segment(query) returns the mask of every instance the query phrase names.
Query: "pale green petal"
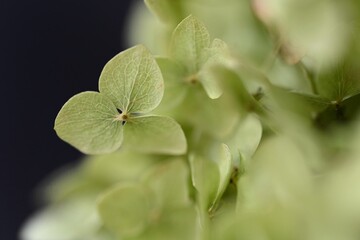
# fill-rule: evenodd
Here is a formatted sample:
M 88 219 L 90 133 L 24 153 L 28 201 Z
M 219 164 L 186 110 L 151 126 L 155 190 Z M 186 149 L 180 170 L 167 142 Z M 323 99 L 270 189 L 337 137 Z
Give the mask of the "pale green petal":
M 165 0 L 146 0 L 144 1 L 149 10 L 155 14 L 163 23 L 168 24 L 174 25 L 181 21 L 183 17 L 182 8 L 183 2 L 181 1 Z
M 323 189 L 320 201 L 322 203 L 326 202 L 329 207 L 329 213 L 337 219 L 337 223 L 343 224 L 346 226 L 345 230 L 349 231 L 349 226 L 353 226 L 358 232 L 358 217 L 360 213 L 360 188 L 353 186 L 360 182 L 360 177 L 359 144 L 360 140 L 359 136 L 359 124 L 355 124 L 353 130 L 351 140 L 352 144 L 354 147 L 354 151 L 346 157 L 342 156 L 336 160 L 344 161 L 343 164 L 337 166 L 336 171 L 329 172 L 325 183 L 322 185 Z M 358 132 L 355 136 L 354 132 Z
M 220 180 L 219 172 L 218 167 L 216 163 L 208 159 L 206 159 L 199 155 L 194 155 L 189 158 L 191 172 L 192 182 L 193 185 L 198 192 L 199 196 L 198 198 L 200 203 L 200 206 L 203 211 L 209 209 L 216 198 L 217 193 Z
M 103 190 L 103 186 L 91 181 L 82 173 L 81 168 L 78 167 L 70 169 L 68 168 L 63 169 L 57 173 L 45 180 L 46 186 L 42 190 L 42 197 L 46 203 L 58 203 L 63 202 L 67 200 L 86 196 L 94 199 L 96 195 Z
M 149 51 L 143 45 L 137 45 L 118 54 L 106 64 L 100 76 L 99 85 L 100 92 L 108 96 L 118 109 L 127 113 L 139 112 L 144 113 L 151 111 L 158 106 L 163 96 L 164 86 L 161 72 L 155 60 Z
M 192 205 L 187 207 L 175 208 L 164 211 L 157 216 L 159 217 L 154 219 L 153 226 L 143 233 L 140 237 L 136 238 L 136 240 L 194 240 L 198 239 L 199 230 L 200 228 L 197 214 L 196 210 Z
M 216 55 L 224 53 L 229 51 L 227 44 L 222 40 L 218 38 L 216 38 L 212 41 L 211 46 L 211 50 L 212 56 L 216 56 Z M 220 55 L 219 57 L 221 57 Z
M 219 39 L 214 39 L 209 49 L 206 49 L 206 57 L 205 55 L 206 60 L 204 64 L 201 68 L 198 74 L 198 77 L 209 97 L 213 99 L 219 98 L 222 95 L 223 91 L 221 84 L 222 82 L 227 80 L 214 73 L 214 66 L 221 64 L 226 65 L 227 61 L 226 55 L 228 55 L 228 48 L 225 42 Z
M 163 111 L 170 110 L 182 103 L 186 95 L 189 85 L 187 85 L 185 81 L 186 77 L 186 69 L 180 64 L 167 58 L 159 57 L 156 60 L 161 70 L 164 80 L 165 87 L 164 96 L 160 105 L 155 111 Z
M 150 212 L 150 203 L 148 197 L 148 193 L 142 185 L 138 184 L 132 185 L 120 185 L 113 188 L 98 198 L 98 211 L 105 227 L 121 236 L 132 236 L 140 234 L 144 230 L 148 223 L 148 216 Z
M 89 199 L 74 199 L 76 200 L 67 201 L 57 205 L 53 205 L 37 213 L 34 217 L 30 218 L 21 231 L 20 235 L 22 240 L 71 240 L 86 239 L 96 233 L 101 224 L 96 213 L 96 209 L 94 201 Z
M 194 186 L 197 190 L 199 195 L 200 204 L 203 209 L 210 212 L 214 213 L 218 206 L 219 202 L 229 183 L 231 175 L 233 171 L 233 163 L 231 155 L 229 148 L 224 144 L 215 146 L 213 157 L 214 156 L 214 161 L 207 159 L 202 156 L 198 155 L 193 155 L 189 158 L 192 177 L 192 182 Z
M 229 135 L 236 125 L 239 117 L 237 103 L 231 94 L 225 94 L 221 97 L 217 99 L 210 99 L 206 93 L 200 89 L 198 88 L 191 89 L 180 109 L 175 114 L 177 120 L 191 124 L 197 131 L 203 132 L 217 138 L 222 138 Z
M 238 124 L 237 128 L 228 139 L 226 143 L 229 147 L 234 160 L 238 165 L 241 158 L 240 153 L 244 158 L 245 160 L 249 160 L 252 156 L 258 147 L 262 136 L 262 126 L 260 121 L 255 115 L 249 114 Z
M 212 69 L 215 76 L 219 79 L 226 79 L 226 83 L 228 87 L 227 91 L 235 95 L 237 101 L 240 106 L 237 110 L 245 114 L 251 111 L 260 112 L 264 109 L 260 104 L 254 97 L 258 92 L 250 93 L 247 84 L 242 80 L 247 79 L 249 83 L 249 79 L 252 80 L 246 73 L 241 72 L 242 75 L 245 75 L 245 77 L 240 77 L 238 73 L 232 68 L 227 67 L 224 65 L 217 65 Z M 249 85 L 256 84 L 256 91 L 263 90 L 257 83 L 256 81 L 252 81 Z
M 156 153 L 165 154 L 180 155 L 186 153 L 187 148 L 187 144 L 185 136 L 183 131 L 180 125 L 176 121 L 169 117 L 161 116 L 146 116 L 142 117 L 131 118 L 133 119 L 127 122 L 124 127 L 125 140 L 124 144 L 131 149 L 146 153 Z
M 137 180 L 141 175 L 142 177 L 144 171 L 158 162 L 158 159 L 152 156 L 133 152 L 125 151 L 121 150 L 110 154 L 106 154 L 97 156 L 93 156 L 87 159 L 83 163 L 81 167 L 81 173 L 89 179 L 97 182 L 109 184 L 113 184 L 117 182 L 124 181 L 133 181 Z
M 218 167 L 219 171 L 219 182 L 218 189 L 216 195 L 216 196 L 213 202 L 213 206 L 216 206 L 217 202 L 219 201 L 226 189 L 230 181 L 231 174 L 233 169 L 233 165 L 231 156 L 230 151 L 227 145 L 223 144 L 222 144 L 220 148 L 220 152 L 218 161 L 217 162 Z
M 173 58 L 178 61 L 185 66 L 186 66 L 190 73 L 195 73 L 199 70 L 203 60 L 203 49 L 210 47 L 210 36 L 204 24 L 194 17 L 190 15 L 181 22 L 176 28 L 173 33 L 170 46 L 170 53 Z
M 159 208 L 165 208 L 170 209 L 176 207 L 188 206 L 190 203 L 188 182 L 189 178 L 189 173 L 188 168 L 183 159 L 170 159 L 165 163 L 160 165 L 151 170 L 143 179 L 144 184 L 148 186 L 154 193 L 153 200 Z
M 151 13 L 145 4 L 141 1 L 137 1 L 137 2 L 131 5 L 131 13 L 127 14 L 127 20 L 126 35 L 124 39 L 130 47 L 140 43 L 146 46 L 152 53 L 157 54 L 166 55 L 168 48 L 168 44 L 170 40 L 171 36 L 171 32 L 173 28 L 169 30 L 169 25 L 162 22 Z M 180 21 L 179 19 L 174 26 Z
M 242 198 L 238 198 L 238 202 L 239 206 L 245 206 L 253 209 L 259 207 L 263 209 L 279 204 L 283 206 L 301 206 L 306 203 L 305 201 L 313 192 L 312 186 L 314 178 L 307 163 L 308 152 L 304 151 L 304 145 L 294 141 L 290 138 L 278 135 L 271 137 L 264 141 L 255 154 L 248 168 L 245 178 L 241 178 L 238 187 L 239 192 Z
M 104 95 L 97 92 L 84 92 L 74 96 L 66 102 L 56 117 L 54 128 L 61 139 L 72 145 L 84 153 L 91 154 L 98 154 L 111 152 L 116 150 L 121 146 L 123 138 L 123 131 L 121 123 L 120 121 L 113 121 L 118 113 L 114 104 L 106 97 Z
M 213 71 L 210 67 L 206 67 L 201 70 L 198 75 L 199 80 L 202 84 L 206 92 L 211 99 L 215 99 L 220 97 L 222 95 L 223 91 L 223 90 L 219 81 L 220 80 L 225 80 L 223 79 L 219 79 L 215 74 L 214 76 Z
M 198 75 L 199 81 L 200 81 L 209 97 L 213 99 L 219 98 L 222 95 L 223 91 L 221 84 L 225 79 L 217 77 L 219 76 L 213 73 L 217 70 L 212 68 L 217 65 L 222 64 L 226 64 L 226 54 L 228 54 L 228 49 L 226 43 L 221 40 L 216 38 L 213 41 L 210 48 L 206 52 L 206 61 L 199 71 Z

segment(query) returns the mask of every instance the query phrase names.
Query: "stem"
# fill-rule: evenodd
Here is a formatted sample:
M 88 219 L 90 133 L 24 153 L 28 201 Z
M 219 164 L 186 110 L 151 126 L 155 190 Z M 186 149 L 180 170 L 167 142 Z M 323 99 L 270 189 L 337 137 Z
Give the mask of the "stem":
M 198 213 L 199 220 L 199 224 L 200 230 L 199 234 L 198 234 L 196 239 L 199 240 L 205 240 L 209 239 L 209 230 L 210 220 L 207 213 L 206 208 L 204 208 L 200 202 L 198 198 L 197 200 L 197 204 L 196 209 Z M 198 195 L 197 197 L 199 197 Z

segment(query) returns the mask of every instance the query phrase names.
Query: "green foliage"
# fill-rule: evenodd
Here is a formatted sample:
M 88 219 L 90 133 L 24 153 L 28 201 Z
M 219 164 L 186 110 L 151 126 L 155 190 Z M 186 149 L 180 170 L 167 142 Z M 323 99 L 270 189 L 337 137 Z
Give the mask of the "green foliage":
M 29 220 L 21 232 L 22 240 L 58 239 L 63 240 L 154 240 L 169 239 L 210 240 L 314 239 L 359 240 L 360 208 L 360 192 L 357 186 L 360 180 L 360 152 L 358 146 L 360 139 L 360 76 L 358 58 L 360 46 L 360 30 L 354 27 L 354 20 L 360 18 L 358 1 L 352 0 L 341 1 L 261 0 L 244 1 L 232 0 L 145 0 L 145 4 L 133 14 L 137 17 L 130 32 L 138 31 L 136 42 L 144 43 L 121 52 L 106 64 L 100 76 L 98 92 L 83 92 L 72 97 L 61 109 L 55 121 L 55 129 L 59 137 L 84 153 L 97 155 L 84 158 L 80 165 L 53 178 L 43 192 L 46 208 Z M 156 16 L 143 15 L 145 6 Z M 144 45 L 152 49 L 153 55 Z
M 142 239 L 155 238 L 161 236 L 163 232 L 168 232 L 172 236 L 180 232 L 194 231 L 195 227 L 194 222 L 195 210 L 192 206 L 189 198 L 187 185 L 188 169 L 181 159 L 177 159 L 155 168 L 149 172 L 139 183 L 131 185 L 120 185 L 113 188 L 101 196 L 98 201 L 98 209 L 105 226 L 122 238 L 129 239 L 136 236 L 136 239 Z M 175 217 L 175 222 L 173 223 L 170 216 L 174 213 L 172 212 L 183 211 L 179 222 Z M 173 185 L 180 186 L 174 189 Z M 183 237 L 182 233 L 179 237 Z
M 150 200 L 146 195 L 146 191 L 139 185 L 131 185 L 127 186 L 120 186 L 113 189 L 103 195 L 98 202 L 98 208 L 100 216 L 105 226 L 110 230 L 124 237 L 134 235 L 142 231 L 146 224 L 147 220 L 147 215 L 149 214 L 150 208 L 149 204 Z

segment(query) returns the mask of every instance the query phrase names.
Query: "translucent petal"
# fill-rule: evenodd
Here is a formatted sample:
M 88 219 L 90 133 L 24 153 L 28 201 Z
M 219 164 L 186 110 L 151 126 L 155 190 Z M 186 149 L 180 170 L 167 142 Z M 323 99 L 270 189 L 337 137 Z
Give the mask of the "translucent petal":
M 115 121 L 116 114 L 118 115 L 117 109 L 110 99 L 97 92 L 84 92 L 74 96 L 69 100 L 65 104 L 57 115 L 54 128 L 60 138 L 72 145 L 84 153 L 91 154 L 99 154 L 112 152 L 119 148 L 122 143 L 123 137 L 123 129 L 120 121 Z
M 123 112 L 130 113 L 145 113 L 152 110 L 158 106 L 163 96 L 164 88 L 163 80 L 161 72 L 155 60 L 149 51 L 143 45 L 137 45 L 118 54 L 106 64 L 101 74 L 99 81 L 99 88 L 100 92 L 106 95 L 115 105 L 119 109 Z
M 186 66 L 190 74 L 196 73 L 200 68 L 203 62 L 202 56 L 204 49 L 209 47 L 210 43 L 210 36 L 204 24 L 194 17 L 190 15 L 181 22 L 179 24 L 174 31 L 172 37 L 170 47 L 170 52 L 171 56 L 185 66 Z
M 171 118 L 163 116 L 143 116 L 134 118 L 130 121 L 128 121 L 124 127 L 125 140 L 124 145 L 139 152 L 150 153 L 171 154 L 176 155 L 180 155 L 185 153 L 187 149 L 187 145 L 185 136 L 183 131 L 180 125 L 176 121 Z

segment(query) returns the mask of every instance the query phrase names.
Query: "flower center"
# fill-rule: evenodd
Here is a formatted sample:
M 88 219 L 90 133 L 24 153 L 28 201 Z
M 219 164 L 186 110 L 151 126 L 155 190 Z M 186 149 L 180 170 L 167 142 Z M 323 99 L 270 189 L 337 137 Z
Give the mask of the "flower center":
M 118 109 L 119 114 L 116 116 L 115 120 L 118 121 L 122 121 L 122 125 L 125 125 L 128 119 L 129 119 L 129 115 L 125 112 L 122 112 L 122 110 Z
M 186 82 L 192 84 L 190 85 L 194 85 L 198 83 L 198 76 L 195 74 L 188 76 L 185 80 Z

